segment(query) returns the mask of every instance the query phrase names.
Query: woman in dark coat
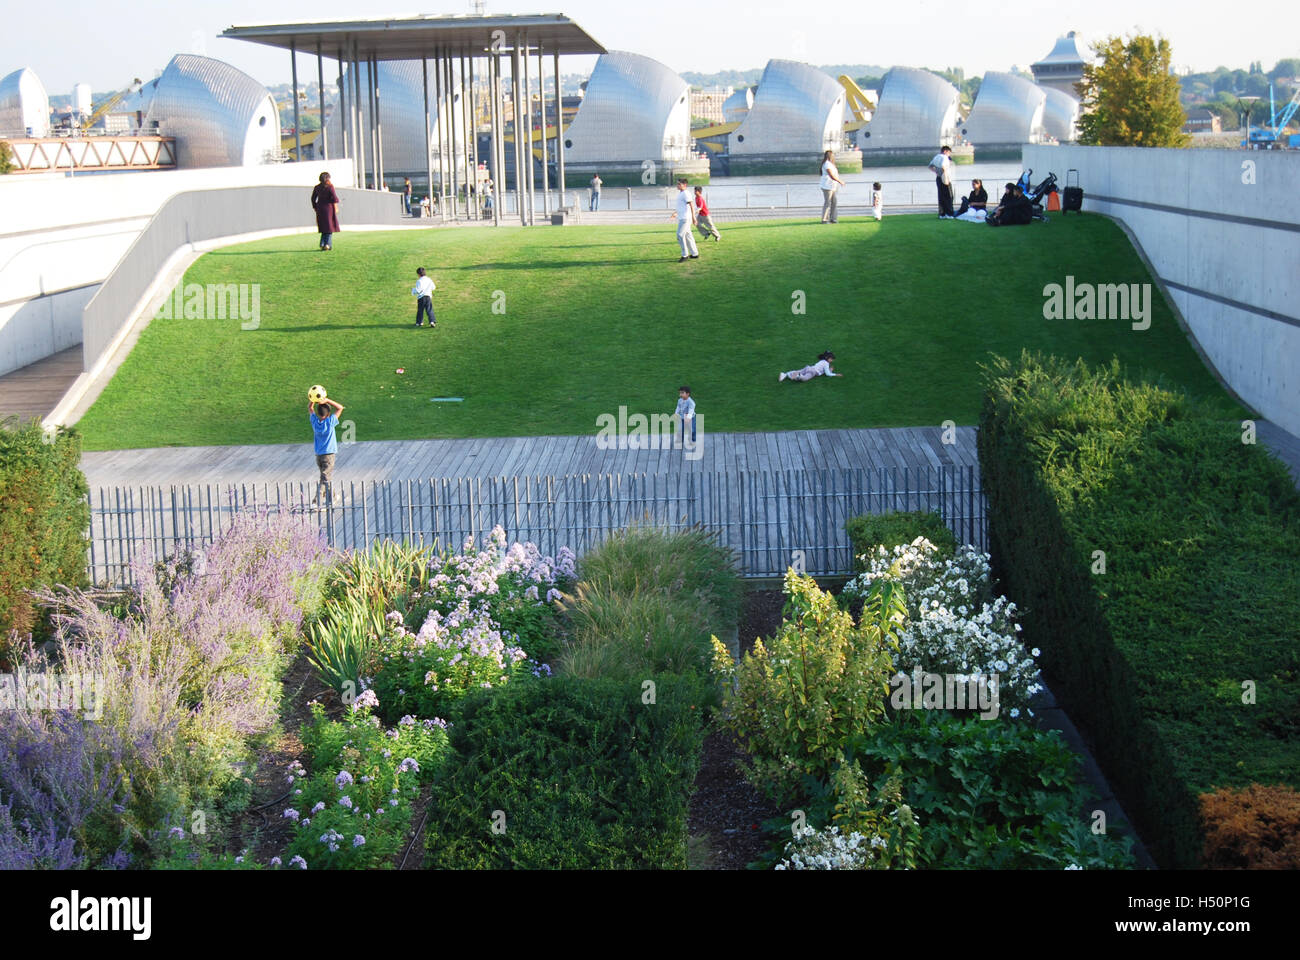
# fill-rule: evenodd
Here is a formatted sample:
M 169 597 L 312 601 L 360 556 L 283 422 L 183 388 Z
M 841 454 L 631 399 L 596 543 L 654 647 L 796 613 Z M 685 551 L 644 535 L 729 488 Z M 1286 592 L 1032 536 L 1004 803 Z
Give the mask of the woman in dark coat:
M 331 182 L 329 173 L 322 173 L 318 184 L 313 190 L 311 197 L 311 204 L 315 212 L 320 241 L 320 250 L 332 250 L 332 235 L 340 230 L 337 212 L 337 207 L 340 201 L 337 193 Z

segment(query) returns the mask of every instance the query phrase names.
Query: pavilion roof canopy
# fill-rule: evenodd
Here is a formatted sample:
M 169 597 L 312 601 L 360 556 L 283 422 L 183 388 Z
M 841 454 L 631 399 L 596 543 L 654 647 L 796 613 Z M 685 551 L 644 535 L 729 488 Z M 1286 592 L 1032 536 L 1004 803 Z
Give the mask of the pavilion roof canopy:
M 361 57 L 382 60 L 413 60 L 432 55 L 438 50 L 475 55 L 489 50 L 496 39 L 499 49 L 512 50 L 522 30 L 527 47 L 565 54 L 603 54 L 607 50 L 572 20 L 561 14 L 547 14 L 488 16 L 441 14 L 330 21 L 257 24 L 230 26 L 220 36 L 248 41 L 289 50 L 292 44 L 302 53 L 314 53 L 319 45 L 323 55 L 332 56 L 355 40 Z M 350 56 L 349 49 L 344 49 L 344 58 Z

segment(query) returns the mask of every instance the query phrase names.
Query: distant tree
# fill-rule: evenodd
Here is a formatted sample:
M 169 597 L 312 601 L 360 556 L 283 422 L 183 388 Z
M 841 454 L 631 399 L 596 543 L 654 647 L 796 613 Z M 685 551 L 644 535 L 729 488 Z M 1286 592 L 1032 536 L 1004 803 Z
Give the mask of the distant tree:
M 0 140 L 0 175 L 10 174 L 14 167 L 11 148 L 8 143 L 4 140 Z
M 1184 147 L 1191 140 L 1181 129 L 1187 118 L 1180 101 L 1180 80 L 1170 72 L 1171 50 L 1167 39 L 1138 35 L 1129 38 L 1110 37 L 1092 47 L 1099 62 L 1085 65 L 1083 79 L 1075 86 L 1082 98 L 1082 113 L 1079 121 L 1080 143 L 1094 145 Z
M 883 80 L 883 76 L 873 76 L 868 75 L 855 78 L 855 82 L 861 89 L 874 89 L 879 90 Z
M 1269 78 L 1276 83 L 1280 80 L 1291 80 L 1300 76 L 1300 58 L 1286 58 L 1278 61 L 1273 70 L 1269 72 Z

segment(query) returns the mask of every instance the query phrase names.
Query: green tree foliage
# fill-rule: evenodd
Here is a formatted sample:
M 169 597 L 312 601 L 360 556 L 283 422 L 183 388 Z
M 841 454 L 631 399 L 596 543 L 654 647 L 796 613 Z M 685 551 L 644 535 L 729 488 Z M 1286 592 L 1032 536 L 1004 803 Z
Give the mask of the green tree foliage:
M 1187 116 L 1180 102 L 1180 80 L 1170 72 L 1171 50 L 1167 39 L 1138 35 L 1130 38 L 1110 37 L 1093 48 L 1100 62 L 1085 66 L 1083 80 L 1076 86 L 1082 97 L 1083 113 L 1080 119 L 1080 143 L 1092 145 L 1184 147 L 1190 139 L 1181 130 Z
M 37 608 L 28 590 L 60 584 L 82 586 L 86 584 L 86 530 L 89 524 L 86 481 L 79 468 L 81 450 L 79 434 L 61 428 L 48 436 L 36 420 L 20 425 L 10 421 L 0 425 L 0 660 L 11 630 L 23 636 L 40 626 Z
M 6 141 L 0 140 L 0 176 L 11 172 L 14 166 L 11 149 Z

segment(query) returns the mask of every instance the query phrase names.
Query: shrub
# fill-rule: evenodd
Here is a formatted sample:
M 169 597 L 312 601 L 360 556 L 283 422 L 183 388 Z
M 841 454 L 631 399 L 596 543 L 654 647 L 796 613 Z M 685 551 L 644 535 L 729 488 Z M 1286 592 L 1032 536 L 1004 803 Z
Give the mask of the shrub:
M 10 821 L 31 823 L 53 841 L 74 836 L 79 858 L 88 866 L 120 866 L 134 857 L 167 854 L 169 832 L 203 810 L 210 835 L 219 834 L 221 817 L 247 803 L 250 787 L 240 767 L 252 757 L 250 738 L 268 731 L 277 719 L 280 687 L 277 679 L 316 580 L 312 570 L 325 552 L 319 536 L 300 522 L 283 514 L 257 518 L 243 517 L 207 555 L 206 562 L 172 579 L 168 595 L 151 561 L 141 557 L 134 570 L 137 587 L 121 617 L 99 607 L 91 595 L 73 589 L 44 597 L 55 609 L 56 645 L 51 655 L 29 644 L 21 652 L 21 670 L 94 678 L 98 684 L 93 704 L 103 712 L 91 721 L 76 715 L 55 720 L 40 712 L 0 710 L 0 739 L 18 760 L 0 764 L 0 801 L 14 801 Z
M 89 525 L 88 486 L 79 468 L 80 438 L 76 432 L 60 427 L 50 438 L 36 420 L 18 427 L 10 421 L 0 425 L 0 668 L 11 633 L 25 636 L 38 627 L 38 611 L 30 591 L 59 584 L 80 588 L 87 583 L 85 532 Z
M 426 830 L 427 866 L 436 868 L 613 869 L 686 867 L 687 811 L 702 748 L 702 729 L 695 703 L 701 693 L 692 683 L 664 676 L 656 682 L 653 703 L 640 683 L 564 678 L 529 680 L 468 697 L 450 736 L 463 762 L 435 785 Z
M 1200 796 L 1202 822 L 1205 835 L 1204 866 L 1214 869 L 1300 869 L 1300 793 L 1285 785 L 1252 784 L 1241 790 L 1226 788 Z
M 1027 355 L 1014 364 L 999 358 L 988 370 L 978 441 L 989 515 L 992 562 L 1007 592 L 1023 608 L 1025 629 L 1042 647 L 1041 665 L 1060 703 L 1093 738 L 1097 759 L 1162 867 L 1195 867 L 1205 848 L 1196 796 L 1217 788 L 1259 782 L 1295 782 L 1300 750 L 1295 734 L 1295 706 L 1300 700 L 1300 654 L 1293 640 L 1300 612 L 1300 498 L 1283 466 L 1256 445 L 1242 443 L 1241 430 L 1180 394 L 1123 379 L 1117 363 L 1100 369 Z M 1243 680 L 1255 680 L 1257 702 L 1243 709 Z
M 527 671 L 550 674 L 544 663 L 558 648 L 558 622 L 554 602 L 573 576 L 573 553 L 563 547 L 556 558 L 543 556 L 534 544 L 508 543 L 499 525 L 486 536 L 481 550 L 468 538 L 460 553 L 433 554 L 421 549 L 382 544 L 367 554 L 350 554 L 330 576 L 330 599 L 311 633 L 311 661 L 321 677 L 349 703 L 358 692 L 372 686 L 380 699 L 382 715 L 391 722 L 408 713 L 422 718 L 454 716 L 454 704 L 471 689 L 502 684 Z
M 725 723 L 739 739 L 748 757 L 741 763 L 752 782 L 780 803 L 800 796 L 805 778 L 828 779 L 848 739 L 883 719 L 898 631 L 905 609 L 901 590 L 891 583 L 881 584 L 865 603 L 860 625 L 850 614 L 838 608 L 833 596 L 820 590 L 812 578 L 788 571 L 783 584 L 787 598 L 784 624 L 767 645 L 760 639 L 736 666 L 725 646 L 713 637 L 715 672 L 733 691 L 724 695 Z
M 702 675 L 709 665 L 710 637 L 717 626 L 698 599 L 689 595 L 640 592 L 624 593 L 604 582 L 594 585 L 580 582 L 566 608 L 571 624 L 572 637 L 560 659 L 560 672 L 576 677 L 639 680 L 664 672 L 677 674 L 694 673 Z
M 407 631 L 395 612 L 391 616 L 391 631 L 384 636 L 377 648 L 377 669 L 372 684 L 381 704 L 382 715 L 388 718 L 409 714 L 424 718 L 455 715 L 455 704 L 473 690 L 500 686 L 527 671 L 525 650 L 514 644 L 514 638 L 502 632 L 492 618 L 486 602 L 472 608 L 464 598 L 445 618 L 438 610 L 432 610 L 418 632 Z
M 420 793 L 420 783 L 429 781 L 449 751 L 444 721 L 432 718 L 420 722 L 408 716 L 386 731 L 359 699 L 344 720 L 330 721 L 319 704 L 312 704 L 312 719 L 304 728 L 302 737 L 311 770 L 295 760 L 286 776 L 292 793 L 280 815 L 296 825 L 295 835 L 286 848 L 283 860 L 291 862 L 300 857 L 308 869 L 359 869 L 395 866 L 393 859 L 410 830 L 413 805 Z
M 1003 596 L 993 596 L 987 555 L 965 546 L 952 556 L 920 536 L 915 542 L 886 551 L 883 546 L 862 558 L 866 564 L 863 572 L 846 586 L 842 596 L 851 600 L 866 597 L 878 582 L 895 582 L 903 588 L 908 617 L 899 633 L 895 667 L 904 674 L 916 669 L 929 673 L 977 677 L 998 677 L 997 704 L 999 711 L 1006 710 L 1012 718 L 1034 715 L 1029 703 L 1042 688 L 1040 673 L 1033 658 L 1038 652 L 1026 650 L 1019 640 L 1016 605 Z
M 743 588 L 736 570 L 734 552 L 719 544 L 713 534 L 698 528 L 675 531 L 644 525 L 634 525 L 612 534 L 598 546 L 582 556 L 579 572 L 582 581 L 627 594 L 639 592 L 694 596 L 713 611 L 713 615 L 720 624 L 734 625 L 739 612 Z
M 560 659 L 560 672 L 588 678 L 643 679 L 658 673 L 705 675 L 711 655 L 710 636 L 715 633 L 729 634 L 738 616 L 741 587 L 733 553 L 700 528 L 674 532 L 647 526 L 633 526 L 614 534 L 581 559 L 579 585 L 562 600 L 571 635 Z
M 1077 783 L 1080 761 L 1055 732 L 1041 732 L 1027 725 L 926 713 L 899 722 L 878 724 L 855 739 L 848 753 L 880 789 L 901 784 L 902 799 L 921 820 L 918 866 L 941 868 L 995 869 L 1132 868 L 1131 838 L 1118 839 L 1114 834 L 1093 834 L 1089 793 Z
M 862 569 L 862 557 L 874 556 L 880 547 L 891 552 L 895 547 L 909 545 L 916 537 L 921 536 L 937 546 L 942 553 L 951 555 L 957 551 L 957 540 L 937 511 L 893 511 L 880 514 L 867 514 L 849 518 L 846 524 L 856 568 Z

